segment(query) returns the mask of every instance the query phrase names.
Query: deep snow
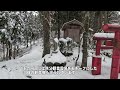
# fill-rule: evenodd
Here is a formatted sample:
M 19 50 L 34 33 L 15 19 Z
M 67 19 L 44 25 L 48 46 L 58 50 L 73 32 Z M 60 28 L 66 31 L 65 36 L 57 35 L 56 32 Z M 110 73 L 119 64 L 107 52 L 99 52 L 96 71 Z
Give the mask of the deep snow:
M 2 62 L 0 62 L 0 79 L 108 79 L 110 78 L 111 62 L 111 58 L 105 57 L 107 56 L 102 56 L 102 71 L 101 75 L 96 75 L 94 76 L 92 75 L 90 70 L 88 71 L 84 71 L 79 68 L 76 69 L 75 66 L 75 60 L 73 60 L 77 55 L 77 47 L 74 51 L 74 55 L 66 58 L 67 60 L 67 66 L 72 67 L 73 71 L 71 70 L 65 69 L 63 72 L 62 69 L 57 72 L 58 73 L 54 72 L 55 73 L 51 72 L 50 73 L 43 71 L 40 70 L 45 68 L 42 67 L 42 63 L 43 61 L 41 57 L 42 57 L 42 50 L 43 52 L 42 46 L 42 42 L 40 42 L 36 45 L 34 45 L 31 51 L 23 56 L 17 59 L 13 60 L 6 61 Z M 89 50 L 88 61 L 88 67 L 91 67 L 92 59 L 92 53 L 94 52 Z M 80 66 L 82 59 L 82 53 L 80 53 L 80 57 L 78 61 L 78 66 Z M 58 59 L 60 58 L 58 54 Z M 31 73 L 30 70 L 33 70 Z M 39 68 L 39 73 L 38 71 Z M 120 74 L 119 77 L 120 79 Z M 56 57 L 55 59 L 57 59 Z

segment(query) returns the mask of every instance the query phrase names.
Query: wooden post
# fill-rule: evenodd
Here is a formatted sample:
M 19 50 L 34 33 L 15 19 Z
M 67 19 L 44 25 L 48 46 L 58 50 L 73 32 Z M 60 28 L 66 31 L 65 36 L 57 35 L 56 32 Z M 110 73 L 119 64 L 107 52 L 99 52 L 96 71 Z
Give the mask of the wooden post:
M 112 41 L 113 40 L 106 40 L 106 46 L 113 46 Z
M 58 46 L 57 42 L 53 41 L 54 47 L 54 51 L 56 51 L 58 47 Z
M 92 70 L 92 74 L 95 75 L 100 75 L 101 73 L 101 61 L 100 54 L 101 44 L 101 40 L 97 40 L 96 48 L 96 52 L 94 58 L 93 56 L 92 64 L 92 68 L 96 67 L 98 69 L 96 70 Z
M 96 49 L 96 56 L 99 56 L 100 54 L 101 44 L 101 40 L 97 40 Z
M 92 75 L 100 75 L 101 73 L 101 57 L 95 57 L 94 55 L 92 62 L 92 68 L 94 69 L 95 66 L 96 68 L 96 70 L 92 70 Z
M 114 44 L 113 53 L 112 59 L 111 72 L 110 79 L 118 79 L 119 68 L 120 68 L 119 66 L 120 62 L 120 48 L 119 50 L 120 44 L 120 39 L 119 41 L 120 36 L 120 32 L 115 32 L 115 38 L 114 42 L 115 40 Z

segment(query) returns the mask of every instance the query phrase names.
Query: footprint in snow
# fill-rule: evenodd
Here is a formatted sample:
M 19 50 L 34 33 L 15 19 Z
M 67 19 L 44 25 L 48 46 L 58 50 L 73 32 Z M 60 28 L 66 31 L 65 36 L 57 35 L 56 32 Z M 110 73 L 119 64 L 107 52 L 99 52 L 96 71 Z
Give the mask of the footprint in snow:
M 0 68 L 4 68 L 7 69 L 7 67 L 8 66 L 4 65 Z

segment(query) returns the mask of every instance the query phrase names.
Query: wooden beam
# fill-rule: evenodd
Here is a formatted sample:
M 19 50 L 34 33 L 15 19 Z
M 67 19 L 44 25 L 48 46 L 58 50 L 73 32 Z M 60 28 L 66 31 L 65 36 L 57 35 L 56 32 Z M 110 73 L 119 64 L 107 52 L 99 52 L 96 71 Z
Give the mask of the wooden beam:
M 101 49 L 113 49 L 113 46 L 101 46 Z
M 113 40 L 115 38 L 110 38 L 98 37 L 93 37 L 93 40 Z

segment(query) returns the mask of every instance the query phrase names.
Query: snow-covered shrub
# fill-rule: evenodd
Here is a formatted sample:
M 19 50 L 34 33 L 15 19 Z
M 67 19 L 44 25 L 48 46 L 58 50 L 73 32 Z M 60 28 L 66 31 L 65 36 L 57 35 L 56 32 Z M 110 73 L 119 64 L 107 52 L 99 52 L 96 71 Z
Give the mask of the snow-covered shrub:
M 71 38 L 67 37 L 66 39 L 62 38 L 59 39 L 59 44 L 60 50 L 62 53 L 62 54 L 66 56 L 73 55 L 73 51 L 72 53 L 73 49 L 73 40 Z
M 46 66 L 50 67 L 57 66 L 65 66 L 66 64 L 66 57 L 60 52 L 59 47 L 58 47 L 56 51 L 58 52 L 56 53 L 51 54 L 53 55 L 49 54 L 46 55 L 42 58 L 43 62 L 42 66 Z

